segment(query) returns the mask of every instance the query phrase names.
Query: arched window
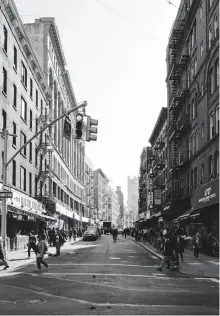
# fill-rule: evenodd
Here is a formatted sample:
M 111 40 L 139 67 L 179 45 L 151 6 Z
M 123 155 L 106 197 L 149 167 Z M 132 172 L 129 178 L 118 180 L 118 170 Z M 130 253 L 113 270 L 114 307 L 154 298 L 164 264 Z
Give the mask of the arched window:
M 212 26 L 210 25 L 209 27 L 208 40 L 209 45 L 208 46 L 210 49 L 212 42 Z
M 219 26 L 218 25 L 218 16 L 216 12 L 214 19 L 214 34 L 215 38 L 217 35 Z

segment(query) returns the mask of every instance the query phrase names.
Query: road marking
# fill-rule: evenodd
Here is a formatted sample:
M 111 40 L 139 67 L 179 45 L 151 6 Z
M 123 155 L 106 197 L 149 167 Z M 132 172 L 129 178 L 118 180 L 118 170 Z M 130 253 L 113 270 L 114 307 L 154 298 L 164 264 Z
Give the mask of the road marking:
M 158 259 L 158 257 L 151 255 L 149 256 L 154 259 Z
M 216 265 L 220 265 L 220 262 L 212 261 L 206 261 Z
M 201 263 L 199 262 L 186 262 L 186 264 L 193 265 L 201 265 Z
M 108 259 L 115 260 L 120 260 L 122 258 L 115 257 L 111 257 Z
M 216 278 L 204 278 L 200 277 L 202 278 L 193 278 L 196 280 L 209 280 L 217 283 L 220 284 L 220 280 Z
M 69 276 L 67 275 L 74 276 L 91 276 L 89 275 L 94 276 L 92 275 L 99 276 L 116 276 L 133 277 L 138 277 L 147 278 L 154 277 L 151 275 L 141 275 L 125 274 L 121 274 L 99 273 L 94 272 L 92 273 L 73 273 L 57 272 L 46 272 L 42 274 L 45 275 L 62 275 Z
M 115 263 L 116 264 L 106 263 L 87 263 L 89 264 L 84 263 L 80 264 L 82 263 L 77 264 L 79 263 L 64 263 L 62 264 L 50 263 L 50 266 L 123 266 L 132 267 L 149 268 L 154 268 L 157 266 L 155 265 L 144 266 L 142 265 L 138 265 L 126 264 L 128 265 L 123 264 L 119 264 Z M 124 262 L 129 262 L 127 261 L 121 261 Z

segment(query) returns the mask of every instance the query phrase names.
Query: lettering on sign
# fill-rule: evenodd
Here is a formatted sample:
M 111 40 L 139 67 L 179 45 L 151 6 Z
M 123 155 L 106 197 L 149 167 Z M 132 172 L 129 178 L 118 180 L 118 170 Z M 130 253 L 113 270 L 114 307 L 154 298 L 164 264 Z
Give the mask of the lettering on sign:
M 204 192 L 204 197 L 198 200 L 198 203 L 204 203 L 208 202 L 212 199 L 216 197 L 216 193 L 211 194 L 211 187 L 207 188 Z

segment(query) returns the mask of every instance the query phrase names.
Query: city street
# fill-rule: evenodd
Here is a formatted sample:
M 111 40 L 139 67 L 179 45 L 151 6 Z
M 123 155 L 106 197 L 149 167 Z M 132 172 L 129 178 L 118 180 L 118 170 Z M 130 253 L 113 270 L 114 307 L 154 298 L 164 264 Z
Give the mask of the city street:
M 108 235 L 94 242 L 80 242 L 67 249 L 62 251 L 60 257 L 53 256 L 46 260 L 50 268 L 42 267 L 42 271 L 38 272 L 34 264 L 4 274 L 0 270 L 0 314 L 8 315 L 19 314 L 25 315 L 30 314 L 40 315 L 47 314 L 59 315 L 64 314 L 96 315 L 100 314 L 109 315 L 149 314 L 174 315 L 191 315 L 199 314 L 218 315 L 218 297 L 219 283 L 211 279 L 193 277 L 179 272 L 173 272 L 165 269 L 161 272 L 156 271 L 156 266 L 161 262 L 158 258 L 131 240 L 119 235 L 119 240 L 114 244 L 112 236 Z

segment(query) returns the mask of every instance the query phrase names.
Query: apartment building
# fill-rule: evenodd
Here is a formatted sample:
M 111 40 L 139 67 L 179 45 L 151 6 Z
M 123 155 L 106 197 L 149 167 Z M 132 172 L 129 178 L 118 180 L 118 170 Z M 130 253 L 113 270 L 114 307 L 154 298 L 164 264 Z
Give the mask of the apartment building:
M 37 118 L 47 111 L 48 107 L 48 99 L 51 97 L 52 93 L 47 83 L 47 79 L 42 70 L 26 32 L 16 7 L 13 1 L 3 1 L 1 5 L 0 16 L 0 65 L 1 69 L 0 84 L 1 89 L 0 94 L 0 109 L 1 113 L 0 130 L 7 129 L 10 134 L 18 135 L 15 137 L 9 136 L 7 144 L 7 160 L 11 159 L 22 145 L 24 145 L 40 128 Z M 40 137 L 37 137 L 15 157 L 8 166 L 7 175 L 7 185 L 9 190 L 13 192 L 13 197 L 7 200 L 7 234 L 9 238 L 13 238 L 19 230 L 21 234 L 28 233 L 31 229 L 37 231 L 45 226 L 47 220 L 54 222 L 54 218 L 48 216 L 45 205 L 35 199 L 37 187 L 36 180 L 39 174 L 39 157 L 36 153 L 36 149 L 39 147 Z M 6 154 L 3 150 L 4 139 L 1 135 L 0 139 L 1 157 L 1 169 Z M 2 172 L 0 172 L 1 176 L 0 181 L 2 182 Z
M 133 216 L 135 219 L 138 214 L 138 177 L 129 177 L 128 175 L 127 180 L 127 196 L 128 198 L 127 205 L 130 211 L 131 209 L 133 213 Z
M 92 163 L 89 158 L 85 155 L 85 178 L 84 176 L 85 184 L 84 182 L 85 188 L 85 202 L 84 217 L 89 218 L 89 224 L 94 224 L 97 217 L 97 212 L 95 215 L 94 200 L 94 184 L 93 167 Z
M 124 215 L 124 209 L 125 211 L 124 202 L 124 195 L 122 191 L 121 186 L 116 186 L 116 192 L 118 196 L 118 201 L 120 208 L 119 220 L 119 224 L 122 228 L 123 227 Z
M 75 112 L 68 116 L 71 124 L 71 134 L 68 140 L 63 133 L 65 119 L 59 121 L 48 130 L 43 137 L 40 146 L 36 150 L 40 156 L 41 164 L 41 173 L 37 179 L 38 187 L 37 197 L 41 201 L 46 204 L 47 208 L 59 221 L 59 226 L 69 229 L 73 224 L 87 222 L 89 221 L 83 216 L 85 207 L 84 202 L 84 159 L 85 154 L 84 144 L 82 141 L 75 139 Z M 58 30 L 54 18 L 37 18 L 34 23 L 29 23 L 24 25 L 27 34 L 30 42 L 38 58 L 41 67 L 43 71 L 52 94 L 49 100 L 49 110 L 43 115 L 38 118 L 41 126 L 51 121 L 70 109 L 77 105 L 69 73 L 66 68 L 66 62 Z
M 169 173 L 168 180 L 169 184 L 168 191 L 168 197 L 171 202 L 170 211 L 172 216 L 186 226 L 188 233 L 192 233 L 201 222 L 211 232 L 218 237 L 219 210 L 219 151 L 218 147 L 219 141 L 219 0 L 195 0 L 193 1 L 181 1 L 177 16 L 171 31 L 167 52 L 167 76 L 168 98 L 168 163 Z M 171 212 L 174 207 L 176 212 Z
M 107 215 L 105 220 L 110 221 L 112 224 L 112 226 L 118 226 L 119 221 L 120 207 L 118 199 L 118 196 L 114 189 L 110 186 L 109 186 L 107 190 L 108 200 L 108 202 Z
M 148 175 L 148 178 L 152 185 L 153 195 L 153 206 L 150 219 L 155 222 L 155 226 L 158 222 L 161 229 L 163 225 L 163 221 L 166 217 L 163 211 L 165 205 L 167 200 L 167 179 L 168 175 L 167 168 L 167 108 L 163 107 L 160 112 L 153 130 L 149 139 L 149 144 L 150 142 L 152 150 L 151 163 L 151 171 Z
M 95 215 L 97 212 L 97 217 L 100 222 L 102 221 L 106 221 L 107 220 L 108 200 L 107 188 L 108 189 L 109 180 L 103 171 L 99 168 L 93 172 L 94 178 L 94 199 Z

